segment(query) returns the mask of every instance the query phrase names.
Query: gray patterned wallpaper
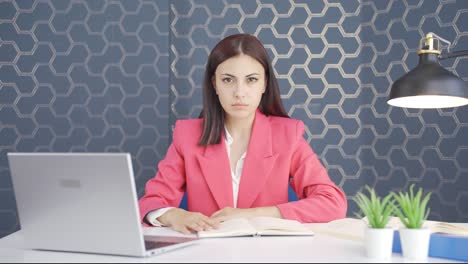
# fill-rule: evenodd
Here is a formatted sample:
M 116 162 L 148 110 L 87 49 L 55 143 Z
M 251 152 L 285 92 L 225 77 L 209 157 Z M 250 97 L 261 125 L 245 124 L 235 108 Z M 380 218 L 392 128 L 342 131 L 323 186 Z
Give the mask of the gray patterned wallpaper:
M 169 1 L 106 1 L 102 0 L 76 1 L 25 0 L 15 1 L 0 1 L 0 180 L 0 237 L 18 229 L 15 201 L 6 156 L 8 151 L 107 152 L 131 152 L 138 190 L 141 195 L 145 182 L 154 175 L 158 161 L 164 157 L 168 146 L 169 130 Z
M 418 58 L 416 52 L 420 38 L 431 31 L 452 42 L 455 50 L 468 49 L 468 0 L 318 1 L 280 1 L 180 0 L 176 1 L 116 0 L 24 0 L 18 1 L 0 0 L 0 237 L 19 229 L 6 152 L 13 151 L 131 152 L 139 194 L 143 195 L 144 183 L 155 174 L 157 163 L 164 157 L 170 138 L 170 129 L 176 119 L 196 117 L 201 109 L 201 85 L 206 58 L 214 44 L 231 33 L 246 32 L 258 36 L 264 43 L 271 56 L 280 84 L 283 101 L 290 115 L 303 120 L 307 127 L 306 137 L 336 183 L 344 189 L 350 201 L 348 215 L 353 216 L 358 207 L 350 199 L 366 184 L 373 186 L 382 194 L 408 187 L 412 182 L 432 192 L 430 219 L 468 222 L 468 107 L 440 110 L 412 110 L 389 107 L 386 102 L 391 83 L 416 65 Z M 442 61 L 442 65 L 467 81 L 468 57 Z

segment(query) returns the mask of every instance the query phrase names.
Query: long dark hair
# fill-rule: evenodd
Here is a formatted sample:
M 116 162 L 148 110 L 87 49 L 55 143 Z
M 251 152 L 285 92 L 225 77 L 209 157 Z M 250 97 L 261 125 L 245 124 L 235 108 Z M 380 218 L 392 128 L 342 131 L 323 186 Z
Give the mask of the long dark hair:
M 203 119 L 203 131 L 198 144 L 204 146 L 211 144 L 220 144 L 222 133 L 224 129 L 225 114 L 218 97 L 213 86 L 212 80 L 218 65 L 230 58 L 243 54 L 247 55 L 257 60 L 264 67 L 267 84 L 266 89 L 263 94 L 259 105 L 259 109 L 263 114 L 284 117 L 289 117 L 284 108 L 281 101 L 279 87 L 270 62 L 268 54 L 263 45 L 256 37 L 248 34 L 237 34 L 226 37 L 222 40 L 214 47 L 209 56 L 205 71 L 203 86 L 203 108 L 199 117 Z

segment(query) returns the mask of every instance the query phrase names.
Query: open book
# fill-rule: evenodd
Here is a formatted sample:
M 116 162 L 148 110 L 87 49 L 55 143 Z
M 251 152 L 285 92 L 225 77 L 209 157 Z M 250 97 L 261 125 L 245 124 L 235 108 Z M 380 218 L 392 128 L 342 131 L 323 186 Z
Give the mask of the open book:
M 425 226 L 426 226 L 430 229 L 432 233 L 441 233 L 459 236 L 467 236 L 468 238 L 468 225 L 464 226 L 460 225 L 460 224 L 444 222 L 427 220 L 426 222 L 425 220 Z
M 307 228 L 317 233 L 322 233 L 341 238 L 353 240 L 363 240 L 365 229 L 367 225 L 367 218 L 360 219 L 354 218 L 344 218 L 325 223 L 317 223 L 307 224 Z M 468 236 L 468 225 L 464 226 L 460 224 L 436 221 L 426 220 L 424 226 L 430 229 L 432 233 L 441 233 L 460 236 Z M 403 227 L 403 225 L 398 217 L 392 217 L 387 225 L 387 226 L 396 230 Z
M 202 231 L 198 232 L 198 237 L 202 238 L 217 237 L 253 236 L 307 236 L 314 235 L 314 232 L 310 230 L 304 225 L 297 221 L 293 220 L 289 220 L 270 217 L 256 217 L 251 219 L 243 218 L 232 219 L 221 223 L 219 228 L 208 231 Z

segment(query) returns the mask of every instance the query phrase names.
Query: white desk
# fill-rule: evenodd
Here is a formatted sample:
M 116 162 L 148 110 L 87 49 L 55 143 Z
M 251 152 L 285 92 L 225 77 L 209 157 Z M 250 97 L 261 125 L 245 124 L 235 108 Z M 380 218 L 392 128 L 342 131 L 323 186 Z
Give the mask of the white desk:
M 360 242 L 336 238 L 321 234 L 311 237 L 252 237 L 230 238 L 201 239 L 197 244 L 165 253 L 151 258 L 137 258 L 101 255 L 45 251 L 22 249 L 21 230 L 0 240 L 0 262 L 123 262 L 202 262 L 206 263 L 219 262 L 348 262 L 378 262 L 379 260 L 365 258 L 364 249 Z M 174 231 L 158 228 L 145 229 L 145 234 L 162 234 L 167 235 Z M 390 262 L 411 262 L 398 254 L 394 254 Z M 428 258 L 426 262 L 457 262 L 446 259 Z

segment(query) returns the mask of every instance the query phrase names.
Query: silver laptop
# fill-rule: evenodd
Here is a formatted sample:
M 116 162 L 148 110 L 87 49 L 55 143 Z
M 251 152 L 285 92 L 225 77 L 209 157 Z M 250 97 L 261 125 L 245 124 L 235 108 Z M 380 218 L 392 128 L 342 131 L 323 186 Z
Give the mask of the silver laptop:
M 27 247 L 35 249 L 133 256 L 150 256 L 195 243 L 198 238 L 186 237 L 144 237 L 140 220 L 132 164 L 130 155 L 126 153 L 7 153 L 17 205 L 22 234 Z

